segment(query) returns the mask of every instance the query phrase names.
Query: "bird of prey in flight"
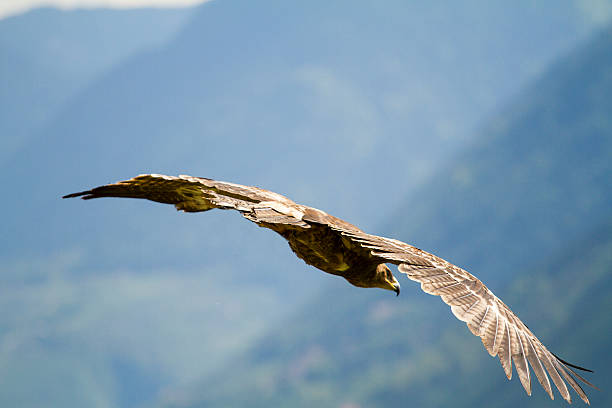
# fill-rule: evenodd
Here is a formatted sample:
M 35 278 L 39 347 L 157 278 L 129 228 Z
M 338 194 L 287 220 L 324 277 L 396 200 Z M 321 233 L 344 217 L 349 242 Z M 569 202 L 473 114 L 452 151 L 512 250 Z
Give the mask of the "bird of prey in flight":
M 565 400 L 572 403 L 568 386 L 574 389 L 585 403 L 589 401 L 579 382 L 595 387 L 571 368 L 590 371 L 566 362 L 550 352 L 520 319 L 478 279 L 466 271 L 436 256 L 398 240 L 368 234 L 351 224 L 317 209 L 296 203 L 282 195 L 260 188 L 182 175 L 178 177 L 150 174 L 64 196 L 64 198 L 81 197 L 86 200 L 103 197 L 140 198 L 173 205 L 180 211 L 199 212 L 217 208 L 237 210 L 246 218 L 260 226 L 271 229 L 286 239 L 294 253 L 305 262 L 325 272 L 343 277 L 352 285 L 365 288 L 380 288 L 400 293 L 400 285 L 386 264 L 398 264 L 398 270 L 412 280 L 419 282 L 424 292 L 441 297 L 458 319 L 465 322 L 472 333 L 480 338 L 490 355 L 498 357 L 507 377 L 511 379 L 513 361 L 521 383 L 528 395 L 531 395 L 531 379 L 529 365 L 541 385 L 552 399 L 554 398 L 550 379 Z

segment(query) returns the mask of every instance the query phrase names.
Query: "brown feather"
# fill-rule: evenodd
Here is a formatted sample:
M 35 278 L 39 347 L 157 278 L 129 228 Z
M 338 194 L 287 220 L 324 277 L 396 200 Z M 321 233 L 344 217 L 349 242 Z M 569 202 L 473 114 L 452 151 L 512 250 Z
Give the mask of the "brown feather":
M 183 175 L 178 177 L 150 174 L 64 196 L 64 198 L 80 197 L 86 200 L 104 197 L 140 198 L 173 205 L 179 210 L 192 212 L 205 211 L 216 208 L 237 210 L 246 218 L 262 227 L 271 229 L 285 238 L 296 255 L 307 263 L 331 274 L 342 276 L 353 285 L 361 287 L 379 287 L 399 292 L 399 286 L 395 287 L 395 279 L 385 264 L 390 263 L 398 265 L 398 269 L 410 279 L 419 282 L 423 291 L 438 296 L 451 307 L 452 313 L 460 320 L 465 322 L 471 332 L 480 338 L 489 355 L 498 357 L 508 379 L 512 378 L 512 360 L 516 368 L 520 381 L 527 393 L 531 395 L 530 366 L 550 398 L 554 398 L 549 377 L 566 401 L 572 402 L 566 383 L 588 404 L 588 399 L 578 380 L 592 387 L 589 382 L 574 372 L 571 367 L 582 369 L 556 357 L 544 346 L 518 317 L 480 281 L 468 272 L 434 255 L 398 240 L 368 234 L 351 224 L 315 208 L 298 204 L 279 194 L 260 188 Z

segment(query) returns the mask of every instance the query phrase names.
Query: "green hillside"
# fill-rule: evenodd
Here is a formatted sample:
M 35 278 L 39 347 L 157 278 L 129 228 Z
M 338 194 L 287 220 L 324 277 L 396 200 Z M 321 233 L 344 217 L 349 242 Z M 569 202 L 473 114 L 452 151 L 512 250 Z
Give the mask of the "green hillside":
M 612 389 L 612 378 L 605 373 L 612 361 L 606 349 L 610 342 L 612 275 L 612 194 L 610 179 L 612 168 L 612 26 L 582 48 L 563 59 L 485 128 L 479 141 L 449 165 L 408 201 L 391 228 L 395 236 L 409 241 L 423 232 L 423 247 L 453 260 L 466 260 L 463 265 L 485 281 L 521 317 L 551 350 L 565 359 L 596 370 L 590 378 L 604 390 Z M 421 293 L 416 285 L 404 280 L 402 295 L 396 299 L 381 291 L 356 290 L 337 279 L 325 292 L 308 303 L 289 320 L 269 332 L 252 349 L 194 387 L 167 401 L 167 406 L 283 406 L 292 407 L 331 406 L 382 407 L 411 405 L 416 406 L 556 406 L 564 401 L 550 401 L 537 383 L 529 400 L 516 379 L 508 385 L 498 361 L 489 358 L 483 347 L 438 299 Z M 608 406 L 612 401 L 608 393 L 588 390 L 594 406 Z

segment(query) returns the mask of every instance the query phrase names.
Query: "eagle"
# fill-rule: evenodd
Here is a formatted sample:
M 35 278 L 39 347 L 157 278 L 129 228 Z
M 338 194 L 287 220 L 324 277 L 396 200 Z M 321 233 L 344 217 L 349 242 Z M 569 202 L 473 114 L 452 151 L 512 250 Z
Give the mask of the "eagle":
M 551 381 L 568 404 L 572 401 L 568 385 L 589 405 L 589 400 L 579 382 L 597 388 L 573 370 L 592 371 L 564 361 L 551 352 L 514 313 L 477 278 L 463 269 L 427 252 L 398 240 L 369 234 L 349 223 L 315 208 L 299 204 L 277 193 L 256 187 L 184 175 L 178 177 L 155 174 L 146 174 L 122 181 L 67 195 L 62 198 L 80 197 L 85 200 L 106 197 L 140 198 L 175 206 L 177 210 L 187 212 L 201 212 L 213 209 L 237 210 L 246 218 L 260 226 L 271 229 L 287 240 L 292 251 L 306 263 L 328 273 L 342 277 L 354 286 L 364 288 L 380 288 L 400 294 L 400 284 L 386 264 L 396 264 L 398 270 L 410 279 L 419 283 L 424 292 L 441 297 L 458 319 L 464 322 L 472 333 L 479 337 L 490 355 L 498 358 L 508 379 L 512 378 L 512 362 L 527 394 L 531 396 L 531 378 L 529 366 L 550 398 L 554 399 Z

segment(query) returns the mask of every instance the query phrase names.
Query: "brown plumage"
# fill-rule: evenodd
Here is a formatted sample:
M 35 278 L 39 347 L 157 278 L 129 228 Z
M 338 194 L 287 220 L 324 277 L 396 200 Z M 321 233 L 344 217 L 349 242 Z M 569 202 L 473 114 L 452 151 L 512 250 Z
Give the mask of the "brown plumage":
M 513 361 L 521 383 L 527 392 L 531 396 L 530 364 L 537 379 L 550 397 L 554 399 L 550 378 L 565 401 L 572 402 L 567 384 L 574 389 L 585 403 L 590 403 L 578 381 L 593 386 L 571 368 L 583 369 L 558 358 L 546 348 L 514 313 L 479 280 L 466 271 L 436 256 L 397 240 L 367 234 L 355 226 L 315 208 L 298 204 L 279 194 L 259 188 L 188 176 L 175 177 L 151 174 L 138 176 L 132 179 L 64 196 L 88 199 L 107 197 L 142 198 L 162 203 L 173 204 L 178 210 L 190 212 L 208 211 L 215 208 L 238 210 L 243 216 L 259 225 L 273 230 L 285 238 L 296 255 L 307 263 L 328 273 L 344 277 L 350 283 L 359 287 L 375 287 L 395 291 L 399 296 L 399 283 L 385 264 L 390 263 L 398 265 L 398 270 L 419 283 L 425 292 L 440 296 L 458 319 L 465 322 L 472 333 L 480 338 L 490 355 L 498 357 L 507 377 L 511 379 Z

